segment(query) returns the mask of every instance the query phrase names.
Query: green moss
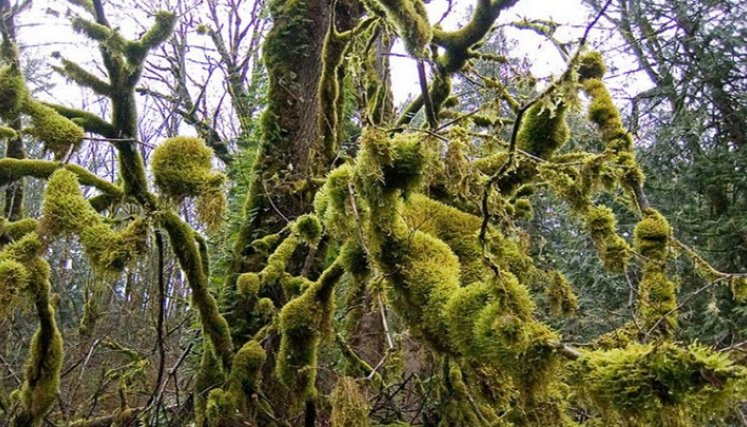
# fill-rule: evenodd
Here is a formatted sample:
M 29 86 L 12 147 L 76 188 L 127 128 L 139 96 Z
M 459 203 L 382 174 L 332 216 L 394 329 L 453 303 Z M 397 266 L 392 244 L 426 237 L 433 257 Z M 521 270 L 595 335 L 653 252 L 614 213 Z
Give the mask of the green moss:
M 530 200 L 525 198 L 520 198 L 513 203 L 514 215 L 517 219 L 530 220 L 533 218 L 533 209 Z
M 317 245 L 322 235 L 322 225 L 318 218 L 314 215 L 310 214 L 306 214 L 301 216 L 295 220 L 294 227 L 294 232 L 306 243 L 313 246 Z
M 328 268 L 324 272 L 317 281 L 300 296 L 287 303 L 280 312 L 278 328 L 281 335 L 281 339 L 275 371 L 281 383 L 287 387 L 294 397 L 305 399 L 316 395 L 317 354 L 321 340 L 330 335 L 333 309 L 333 287 L 345 271 L 340 263 L 335 262 Z
M 732 294 L 735 300 L 740 303 L 744 303 L 747 302 L 747 277 L 735 277 L 731 279 L 731 286 Z
M 601 79 L 607 71 L 601 53 L 597 51 L 593 51 L 580 56 L 577 73 L 581 82 L 590 79 Z
M 187 197 L 198 197 L 208 188 L 213 188 L 222 186 L 225 179 L 222 174 L 212 171 L 213 152 L 200 138 L 179 136 L 167 139 L 155 148 L 152 156 L 151 167 L 156 185 L 162 193 L 177 200 Z
M 693 424 L 698 425 L 712 416 L 727 409 L 740 394 L 737 388 L 745 373 L 744 369 L 734 365 L 725 354 L 715 352 L 697 345 L 681 348 L 672 343 L 650 344 L 631 343 L 626 348 L 585 353 L 574 367 L 578 384 L 582 387 L 588 400 L 600 409 L 603 414 L 615 413 L 648 425 L 676 426 Z
M 254 273 L 242 273 L 237 279 L 237 287 L 240 294 L 246 296 L 251 297 L 255 297 L 259 294 L 260 288 L 260 279 L 258 274 Z
M 23 298 L 30 280 L 31 275 L 24 265 L 13 259 L 4 259 L 0 258 L 0 319 L 5 319 L 20 305 L 20 298 Z
M 252 399 L 259 391 L 259 382 L 262 369 L 266 359 L 266 353 L 259 343 L 255 340 L 251 340 L 242 346 L 234 357 L 229 378 L 228 377 L 229 390 L 237 404 L 239 411 L 247 415 L 254 403 Z
M 77 234 L 93 224 L 100 223 L 97 215 L 83 196 L 79 186 L 77 177 L 73 172 L 63 169 L 59 169 L 50 176 L 45 189 L 43 209 L 43 229 L 51 235 L 72 233 Z
M 228 207 L 226 196 L 226 190 L 225 186 L 226 176 L 222 174 L 215 174 L 210 182 L 206 185 L 204 185 L 196 200 L 196 210 L 198 218 L 207 228 L 211 232 L 217 231 L 225 218 Z
M 424 57 L 426 53 L 426 48 L 431 39 L 432 35 L 431 27 L 428 21 L 428 15 L 422 0 L 378 0 L 378 2 L 385 10 L 388 18 L 394 23 L 405 45 L 406 50 L 412 55 L 418 58 Z
M 11 66 L 5 66 L 0 69 L 0 116 L 7 121 L 17 116 L 22 107 L 25 100 L 28 96 L 24 80 L 19 71 Z
M 601 133 L 603 141 L 608 149 L 615 153 L 620 152 L 631 152 L 633 147 L 632 142 L 632 137 L 624 127 L 618 109 L 614 104 L 611 96 L 600 79 L 596 78 L 589 78 L 583 82 L 583 87 L 585 91 L 591 99 L 588 111 L 589 120 L 597 125 Z
M 559 148 L 566 142 L 569 136 L 569 130 L 565 118 L 565 108 L 563 104 L 558 105 L 554 110 L 549 109 L 544 103 L 536 103 L 527 110 L 521 124 L 521 128 L 517 136 L 517 144 L 518 148 L 543 159 L 547 159 Z
M 601 205 L 596 205 L 588 208 L 584 215 L 586 226 L 595 245 L 598 254 L 605 267 L 611 271 L 619 273 L 624 272 L 629 263 L 632 253 L 631 249 L 625 240 L 617 234 L 617 220 L 613 212 L 609 207 Z
M 556 316 L 561 315 L 569 316 L 575 313 L 578 307 L 578 301 L 569 281 L 562 272 L 555 270 L 548 274 L 548 285 L 546 289 L 546 294 L 548 298 L 551 313 Z
M 635 250 L 642 255 L 653 260 L 662 261 L 666 259 L 668 255 L 668 244 L 671 237 L 671 228 L 665 218 L 657 211 L 652 208 L 644 212 L 644 217 L 635 227 L 633 233 Z
M 642 278 L 638 286 L 639 302 L 639 311 L 643 319 L 644 326 L 647 330 L 651 329 L 658 335 L 670 337 L 677 325 L 676 309 L 677 305 L 676 295 L 677 287 L 675 283 L 668 280 L 661 265 L 649 261 L 644 267 Z
M 232 393 L 217 388 L 210 391 L 207 398 L 205 413 L 206 423 L 206 427 L 223 427 L 233 425 L 238 425 L 240 418 L 235 397 Z
M 0 233 L 5 233 L 9 235 L 13 240 L 18 240 L 27 234 L 33 232 L 38 228 L 39 222 L 32 218 L 24 218 L 17 221 L 6 222 L 4 226 L 0 226 Z
M 84 130 L 72 121 L 56 112 L 55 110 L 40 103 L 34 100 L 28 99 L 24 105 L 24 112 L 28 114 L 31 119 L 33 126 L 27 131 L 33 136 L 37 138 L 43 142 L 45 149 L 53 153 L 56 159 L 62 159 L 70 153 L 70 151 L 78 147 L 84 138 Z
M 332 408 L 331 417 L 331 423 L 332 427 L 366 427 L 371 426 L 368 417 L 370 408 L 365 395 L 355 380 L 350 377 L 344 376 L 339 378 L 330 398 Z
M 17 137 L 18 136 L 17 132 L 13 129 L 8 127 L 2 126 L 0 126 L 0 138 L 7 139 L 13 139 Z

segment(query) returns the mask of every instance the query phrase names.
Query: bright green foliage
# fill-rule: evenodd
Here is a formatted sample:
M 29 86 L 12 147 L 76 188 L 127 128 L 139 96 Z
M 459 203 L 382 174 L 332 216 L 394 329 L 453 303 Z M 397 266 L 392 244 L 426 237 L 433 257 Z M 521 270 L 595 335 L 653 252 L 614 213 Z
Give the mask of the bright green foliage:
M 368 418 L 369 406 L 366 397 L 355 380 L 351 377 L 343 376 L 338 379 L 337 384 L 330 397 L 332 407 L 331 420 L 332 427 L 367 427 L 371 425 Z
M 628 265 L 632 254 L 631 249 L 628 244 L 617 232 L 617 220 L 611 209 L 606 206 L 600 205 L 589 207 L 586 212 L 584 218 L 588 230 L 597 250 L 599 256 L 605 267 L 611 271 L 620 273 L 624 272 Z
M 727 409 L 732 402 L 742 397 L 745 375 L 744 368 L 737 366 L 726 356 L 697 345 L 681 348 L 671 343 L 651 344 L 632 343 L 625 348 L 585 353 L 578 362 L 574 363 L 573 369 L 577 376 L 577 383 L 584 391 L 585 397 L 599 409 L 603 417 L 616 420 L 642 423 L 634 425 L 678 426 L 699 425 L 710 417 Z
M 425 6 L 421 0 L 378 0 L 378 3 L 385 9 L 388 16 L 395 24 L 408 52 L 412 55 L 419 58 L 424 56 L 426 52 L 426 48 L 432 37 L 432 32 Z

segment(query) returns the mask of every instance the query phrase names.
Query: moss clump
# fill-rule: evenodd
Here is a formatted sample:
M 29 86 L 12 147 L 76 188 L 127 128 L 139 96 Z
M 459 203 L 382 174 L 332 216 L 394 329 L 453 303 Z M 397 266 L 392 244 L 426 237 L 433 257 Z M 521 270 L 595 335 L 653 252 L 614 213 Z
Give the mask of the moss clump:
M 656 210 L 650 209 L 644 213 L 644 217 L 635 227 L 633 232 L 634 236 L 634 244 L 637 251 L 644 256 L 655 260 L 662 261 L 666 259 L 668 255 L 668 245 L 671 235 L 671 228 L 665 218 Z
M 206 427 L 221 427 L 235 425 L 240 425 L 241 418 L 237 406 L 235 396 L 231 393 L 218 388 L 210 391 L 208 395 L 205 409 Z
M 332 407 L 331 420 L 332 427 L 367 427 L 371 424 L 368 419 L 369 407 L 366 397 L 355 380 L 351 377 L 343 376 L 338 379 L 337 384 L 330 397 Z
M 602 139 L 608 149 L 615 153 L 622 152 L 631 152 L 633 147 L 632 137 L 624 127 L 620 114 L 604 84 L 597 78 L 589 78 L 583 82 L 583 87 L 585 91 L 591 99 L 588 111 L 588 116 L 590 120 L 597 125 L 601 133 Z
M 582 55 L 579 59 L 578 69 L 577 72 L 580 80 L 582 82 L 589 79 L 602 79 L 602 78 L 606 72 L 606 68 L 601 53 L 597 51 L 593 51 Z
M 294 224 L 294 232 L 305 242 L 310 245 L 315 246 L 321 238 L 322 234 L 322 225 L 318 218 L 315 215 L 307 214 L 297 218 Z
M 426 48 L 432 37 L 432 32 L 425 6 L 421 0 L 378 0 L 378 2 L 384 9 L 388 17 L 395 25 L 408 53 L 418 58 L 424 57 L 426 52 Z
M 578 301 L 569 281 L 561 271 L 554 270 L 548 274 L 548 285 L 546 289 L 546 293 L 550 307 L 550 311 L 554 316 L 563 315 L 567 316 L 575 313 L 578 307 Z
M 570 134 L 568 126 L 565 119 L 565 106 L 562 104 L 558 105 L 553 109 L 548 108 L 544 103 L 536 103 L 527 110 L 521 125 L 521 129 L 517 135 L 517 144 L 518 148 L 543 159 L 547 159 L 559 148 L 566 142 Z
M 624 239 L 617 234 L 617 220 L 612 210 L 606 206 L 596 205 L 587 209 L 584 215 L 585 224 L 595 245 L 598 254 L 605 267 L 611 271 L 619 273 L 624 272 L 628 265 L 632 254 L 630 247 Z
M 77 175 L 66 169 L 59 169 L 53 173 L 48 182 L 44 197 L 42 229 L 51 235 L 64 234 L 74 234 L 79 236 L 88 257 L 94 269 L 103 274 L 117 273 L 123 269 L 131 259 L 145 251 L 149 225 L 143 218 L 137 218 L 120 230 L 113 230 L 91 206 L 83 196 L 78 183 Z
M 4 319 L 18 307 L 20 302 L 19 299 L 23 297 L 30 280 L 30 273 L 22 264 L 12 259 L 4 259 L 0 258 L 0 320 Z
M 29 98 L 25 104 L 24 111 L 30 116 L 33 126 L 27 131 L 32 135 L 43 142 L 45 149 L 53 153 L 57 159 L 62 159 L 73 149 L 77 148 L 82 141 L 85 135 L 82 128 L 70 120 L 56 112 L 55 110 Z
M 0 224 L 0 234 L 5 233 L 10 236 L 14 240 L 18 240 L 27 234 L 32 232 L 36 230 L 40 222 L 32 218 L 24 218 L 17 221 L 5 222 L 5 225 Z
M 237 279 L 237 287 L 240 294 L 249 297 L 256 297 L 259 293 L 261 284 L 260 279 L 258 274 L 254 273 L 242 273 Z
M 259 390 L 259 384 L 261 372 L 266 359 L 266 353 L 259 343 L 255 340 L 251 340 L 242 346 L 236 354 L 233 359 L 231 370 L 228 380 L 228 389 L 230 393 L 238 411 L 247 416 L 251 417 L 254 404 L 254 400 Z
M 650 344 L 633 343 L 624 348 L 586 353 L 574 365 L 573 369 L 578 382 L 584 391 L 587 399 L 607 417 L 616 413 L 627 419 L 634 419 L 646 425 L 679 426 L 704 421 L 721 411 L 726 410 L 733 401 L 740 397 L 739 382 L 745 378 L 745 371 L 731 362 L 727 356 L 697 345 L 681 348 L 672 343 Z
M 0 138 L 8 139 L 12 139 L 17 137 L 18 135 L 14 129 L 3 126 L 0 126 Z
M 179 136 L 167 139 L 154 150 L 151 166 L 156 185 L 163 194 L 175 200 L 180 201 L 187 197 L 197 197 L 197 207 L 200 218 L 209 228 L 213 229 L 219 225 L 226 211 L 226 204 L 224 187 L 226 178 L 224 174 L 212 170 L 213 151 L 205 143 L 201 138 Z
M 735 277 L 731 279 L 731 286 L 732 294 L 734 298 L 737 302 L 742 303 L 747 302 L 747 277 Z
M 28 95 L 24 80 L 19 71 L 11 66 L 0 67 L 0 117 L 6 120 L 10 120 L 18 114 L 22 107 Z

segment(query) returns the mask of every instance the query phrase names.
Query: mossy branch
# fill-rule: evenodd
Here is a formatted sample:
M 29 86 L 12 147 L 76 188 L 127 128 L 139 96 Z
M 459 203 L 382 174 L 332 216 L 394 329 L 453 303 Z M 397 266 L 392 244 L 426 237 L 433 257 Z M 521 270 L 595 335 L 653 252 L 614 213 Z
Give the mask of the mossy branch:
M 63 75 L 72 80 L 81 86 L 92 89 L 96 93 L 103 96 L 111 96 L 111 86 L 106 82 L 95 75 L 89 72 L 76 63 L 64 58 L 61 59 L 62 67 L 54 66 L 53 69 Z
M 51 108 L 64 117 L 68 118 L 88 132 L 100 135 L 106 138 L 118 138 L 117 134 L 113 126 L 108 122 L 95 114 L 85 111 L 61 105 L 49 103 L 45 103 L 43 104 Z
M 123 189 L 99 177 L 81 166 L 74 164 L 64 164 L 45 160 L 4 158 L 0 160 L 0 185 L 6 185 L 16 180 L 26 177 L 33 177 L 43 179 L 49 178 L 57 169 L 64 168 L 76 174 L 80 183 L 84 185 L 93 187 L 101 191 L 106 194 L 120 198 L 124 196 Z

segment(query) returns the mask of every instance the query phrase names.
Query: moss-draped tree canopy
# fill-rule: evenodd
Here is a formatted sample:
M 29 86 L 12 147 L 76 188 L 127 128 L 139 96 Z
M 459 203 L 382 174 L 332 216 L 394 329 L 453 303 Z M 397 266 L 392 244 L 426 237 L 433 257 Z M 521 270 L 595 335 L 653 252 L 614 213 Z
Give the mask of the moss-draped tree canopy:
M 739 421 L 747 396 L 747 363 L 744 346 L 701 340 L 681 332 L 680 313 L 692 296 L 680 293 L 679 261 L 691 262 L 707 289 L 720 288 L 735 307 L 747 304 L 747 274 L 721 271 L 686 243 L 646 192 L 646 174 L 635 149 L 636 141 L 605 83 L 606 57 L 586 45 L 588 34 L 615 2 L 603 3 L 585 23 L 584 37 L 568 46 L 553 39 L 554 23 L 525 20 L 514 25 L 544 34 L 564 52 L 566 70 L 539 88 L 501 40 L 496 22 L 517 0 L 475 0 L 466 24 L 451 32 L 430 21 L 422 0 L 272 0 L 256 3 L 257 17 L 272 25 L 262 40 L 260 88 L 249 86 L 232 41 L 243 36 L 240 15 L 233 15 L 234 30 L 194 22 L 186 9 L 152 11 L 141 34 L 131 39 L 106 15 L 111 5 L 99 0 L 70 0 L 71 27 L 98 47 L 99 69 L 55 55 L 54 71 L 106 101 L 105 113 L 44 102 L 34 89 L 13 23 L 28 5 L 1 1 L 0 135 L 8 152 L 0 161 L 0 186 L 6 189 L 4 216 L 0 217 L 0 321 L 35 325 L 4 337 L 25 359 L 23 370 L 1 358 L 0 424 L 16 426 L 195 425 L 199 427 L 319 425 L 346 426 L 697 426 Z M 593 336 L 578 336 L 568 328 L 585 313 L 571 267 L 542 255 L 543 229 L 531 225 L 536 207 L 564 213 L 577 224 L 575 239 L 586 241 L 609 276 L 630 291 L 626 319 Z M 215 43 L 227 81 L 223 87 L 238 117 L 238 144 L 214 129 L 221 117 L 199 119 L 206 83 L 196 103 L 189 98 L 190 76 L 179 74 L 181 39 L 191 30 Z M 420 95 L 398 111 L 393 107 L 388 56 L 398 38 L 420 75 Z M 142 142 L 142 103 L 136 93 L 178 106 L 170 113 L 185 120 L 174 132 L 152 144 Z M 137 341 L 129 341 L 103 323 L 144 306 Z M 61 247 L 89 271 L 90 287 L 65 287 Z M 468 74 L 482 79 L 483 102 L 470 112 L 455 87 Z M 144 86 L 143 74 L 154 71 L 178 75 L 172 94 L 157 94 Z M 82 150 L 100 150 L 109 145 L 117 162 L 78 165 Z M 262 90 L 263 112 L 257 116 L 249 91 Z M 512 73 L 481 74 L 484 64 L 500 64 Z M 169 294 L 171 280 L 186 284 L 180 294 Z M 77 325 L 63 310 L 78 303 Z M 149 59 L 165 57 L 169 66 L 157 69 Z M 83 382 L 87 372 L 100 372 L 100 380 Z M 215 25 L 221 9 L 209 2 Z M 107 363 L 93 355 L 111 354 Z

